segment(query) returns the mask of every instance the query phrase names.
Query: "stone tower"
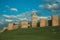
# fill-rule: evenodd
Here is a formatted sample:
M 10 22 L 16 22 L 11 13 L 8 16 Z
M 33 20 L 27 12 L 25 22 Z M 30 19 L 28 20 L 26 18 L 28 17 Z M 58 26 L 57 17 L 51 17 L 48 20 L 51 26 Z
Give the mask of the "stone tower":
M 40 18 L 40 27 L 43 27 L 48 26 L 48 20 L 44 19 L 45 18 Z
M 37 27 L 38 18 L 36 12 L 34 12 L 32 16 L 32 27 Z
M 55 16 L 52 16 L 52 26 L 59 26 L 59 17 L 57 15 L 53 15 Z
M 21 26 L 21 28 L 28 28 L 28 21 L 24 20 L 22 20 L 20 24 Z
M 14 24 L 13 23 L 9 23 L 8 26 L 8 30 L 14 30 Z

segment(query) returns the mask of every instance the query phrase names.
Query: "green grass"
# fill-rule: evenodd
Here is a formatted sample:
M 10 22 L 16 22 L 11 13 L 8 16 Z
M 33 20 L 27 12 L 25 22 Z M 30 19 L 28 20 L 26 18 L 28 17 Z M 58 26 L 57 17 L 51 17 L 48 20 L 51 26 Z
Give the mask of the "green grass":
M 10 31 L 6 31 L 2 33 L 0 33 L 0 40 L 60 40 L 60 27 L 45 27 L 43 28 L 33 28 L 21 29 L 14 30 Z

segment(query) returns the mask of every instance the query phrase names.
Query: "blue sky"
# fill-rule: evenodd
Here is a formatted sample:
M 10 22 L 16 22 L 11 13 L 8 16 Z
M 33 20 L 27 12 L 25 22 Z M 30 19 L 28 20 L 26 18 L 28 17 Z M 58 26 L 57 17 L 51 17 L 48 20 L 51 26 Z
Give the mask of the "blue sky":
M 43 0 L 0 0 L 0 15 L 3 15 L 3 14 L 8 14 L 8 15 L 17 15 L 17 14 L 20 14 L 27 11 L 31 11 L 31 10 L 41 10 L 41 11 L 44 15 L 47 15 L 47 13 L 45 14 L 45 11 L 43 12 L 39 7 L 40 4 L 45 4 L 45 2 Z M 14 8 L 17 9 L 17 11 L 10 10 L 11 8 Z M 50 15 L 48 14 L 48 15 Z

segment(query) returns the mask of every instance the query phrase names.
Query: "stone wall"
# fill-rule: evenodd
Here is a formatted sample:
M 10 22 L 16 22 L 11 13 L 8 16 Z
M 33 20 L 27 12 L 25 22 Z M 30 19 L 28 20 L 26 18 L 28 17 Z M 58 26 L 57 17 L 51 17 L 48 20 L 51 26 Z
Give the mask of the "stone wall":
M 28 28 L 28 22 L 26 21 L 21 21 L 21 28 Z
M 40 21 L 40 27 L 43 27 L 48 26 L 48 20 L 41 18 Z
M 4 32 L 7 31 L 7 27 L 4 27 L 0 32 Z
M 8 30 L 14 30 L 14 24 L 13 23 L 9 23 L 8 26 Z
M 53 15 L 55 16 L 52 16 L 52 26 L 59 26 L 59 17 L 57 15 Z
M 19 25 L 14 25 L 14 29 L 18 29 L 19 27 Z

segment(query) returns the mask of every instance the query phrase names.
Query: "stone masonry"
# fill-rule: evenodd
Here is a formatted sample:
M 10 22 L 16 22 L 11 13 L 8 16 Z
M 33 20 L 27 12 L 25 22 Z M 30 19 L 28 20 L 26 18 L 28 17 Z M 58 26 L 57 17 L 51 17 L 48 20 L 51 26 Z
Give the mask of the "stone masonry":
M 19 27 L 20 26 L 16 24 L 15 26 L 14 24 L 14 29 L 18 29 Z
M 14 24 L 13 23 L 9 23 L 8 26 L 8 30 L 14 30 Z
M 33 13 L 32 20 L 32 27 L 37 27 L 37 24 L 38 18 L 36 13 Z
M 28 21 L 23 20 L 23 22 L 22 20 L 20 26 L 21 24 L 21 28 L 28 28 Z
M 48 26 L 48 20 L 41 18 L 40 21 L 40 27 L 43 27 Z
M 57 15 L 53 15 L 55 16 L 52 16 L 52 26 L 59 26 L 59 19 Z

